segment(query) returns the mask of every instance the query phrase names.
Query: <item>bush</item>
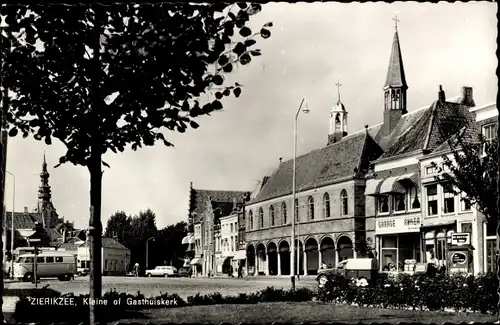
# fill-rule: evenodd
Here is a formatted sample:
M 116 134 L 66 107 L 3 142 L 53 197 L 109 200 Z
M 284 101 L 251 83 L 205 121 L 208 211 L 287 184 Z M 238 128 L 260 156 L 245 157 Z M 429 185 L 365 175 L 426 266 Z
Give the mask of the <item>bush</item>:
M 477 312 L 495 314 L 497 310 L 498 294 L 497 296 L 498 281 L 495 275 L 470 276 L 454 275 L 438 275 L 431 277 L 424 275 L 415 275 L 399 274 L 397 278 L 388 277 L 387 274 L 380 274 L 369 286 L 361 287 L 357 283 L 341 275 L 336 274 L 330 276 L 324 287 L 319 289 L 318 300 L 328 302 L 355 304 L 363 306 L 403 309 L 414 309 L 440 311 L 450 308 L 458 312 Z

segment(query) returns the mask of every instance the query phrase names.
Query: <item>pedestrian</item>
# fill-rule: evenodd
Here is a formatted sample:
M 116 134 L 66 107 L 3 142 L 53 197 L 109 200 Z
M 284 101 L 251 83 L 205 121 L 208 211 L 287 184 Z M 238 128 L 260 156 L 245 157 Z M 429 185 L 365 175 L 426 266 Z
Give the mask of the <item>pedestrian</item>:
M 229 276 L 232 277 L 233 277 L 233 269 L 232 264 L 229 268 Z
M 240 264 L 238 267 L 237 274 L 237 278 L 242 278 L 242 267 Z

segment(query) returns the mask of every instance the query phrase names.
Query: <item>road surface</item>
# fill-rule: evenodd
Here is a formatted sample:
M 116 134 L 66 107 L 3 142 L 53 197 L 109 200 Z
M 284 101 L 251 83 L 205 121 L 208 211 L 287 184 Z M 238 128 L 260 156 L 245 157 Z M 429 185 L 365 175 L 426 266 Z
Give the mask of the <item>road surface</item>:
M 103 278 L 103 293 L 110 290 L 135 294 L 139 291 L 147 297 L 154 296 L 165 293 L 171 294 L 175 293 L 186 300 L 188 296 L 193 296 L 198 293 L 203 294 L 218 292 L 224 295 L 236 295 L 240 293 L 253 293 L 271 286 L 277 288 L 290 289 L 290 277 L 248 277 L 243 279 L 222 277 L 212 278 L 199 277 L 197 278 L 177 278 L 113 277 L 107 276 Z M 43 279 L 39 285 L 41 287 L 48 285 L 52 289 L 64 293 L 89 294 L 89 278 L 88 277 L 78 277 L 71 281 L 62 282 L 55 279 Z M 313 277 L 309 278 L 302 278 L 296 283 L 297 288 L 305 287 L 314 290 L 318 287 Z M 4 284 L 6 288 L 18 289 L 25 288 L 33 288 L 35 284 L 29 283 L 13 282 Z M 13 297 L 4 297 L 4 312 L 12 312 L 17 299 Z

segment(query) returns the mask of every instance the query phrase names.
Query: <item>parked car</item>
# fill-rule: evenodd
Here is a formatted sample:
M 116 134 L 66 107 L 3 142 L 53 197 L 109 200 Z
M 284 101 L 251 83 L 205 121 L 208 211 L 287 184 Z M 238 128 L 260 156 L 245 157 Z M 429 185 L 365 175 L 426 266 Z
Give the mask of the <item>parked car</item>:
M 185 267 L 183 267 L 179 269 L 178 274 L 179 277 L 191 277 L 192 273 L 192 272 L 191 268 Z
M 89 273 L 89 269 L 87 268 L 77 268 L 77 275 L 80 276 L 87 276 Z
M 319 287 L 323 287 L 328 280 L 329 275 L 336 274 L 340 274 L 354 279 L 359 280 L 361 285 L 365 285 L 375 278 L 378 271 L 378 263 L 376 259 L 372 258 L 354 258 L 342 261 L 338 263 L 336 267 L 332 268 L 324 268 L 319 270 L 316 279 L 318 283 Z
M 175 276 L 177 275 L 177 270 L 175 267 L 171 266 L 158 266 L 153 269 L 147 270 L 146 270 L 145 274 L 147 277 L 160 276 L 164 277 Z

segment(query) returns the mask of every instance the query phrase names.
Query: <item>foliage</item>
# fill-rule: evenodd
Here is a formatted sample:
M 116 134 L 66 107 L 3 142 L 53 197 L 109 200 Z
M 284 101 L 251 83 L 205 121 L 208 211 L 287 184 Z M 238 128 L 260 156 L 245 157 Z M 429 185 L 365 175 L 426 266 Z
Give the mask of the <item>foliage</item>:
M 438 181 L 443 184 L 450 184 L 458 191 L 453 189 L 456 195 L 462 194 L 461 200 L 472 205 L 486 217 L 488 222 L 496 226 L 498 217 L 497 199 L 498 193 L 497 185 L 498 177 L 498 139 L 487 140 L 479 134 L 472 134 L 474 129 L 463 130 L 447 141 L 451 151 L 442 156 L 444 168 L 434 164 L 442 174 L 438 177 Z
M 223 108 L 221 99 L 232 94 L 238 98 L 242 90 L 239 84 L 228 85 L 224 78 L 237 64 L 246 65 L 262 52 L 254 48 L 256 36 L 270 37 L 269 22 L 256 34 L 247 26 L 251 16 L 262 10 L 259 4 L 239 4 L 228 9 L 226 4 L 123 4 L 108 6 L 96 5 L 6 6 L 2 8 L 7 26 L 2 35 L 3 44 L 11 43 L 12 47 L 4 46 L 2 50 L 4 85 L 18 95 L 10 100 L 10 110 L 7 115 L 11 136 L 17 135 L 19 129 L 25 138 L 33 132 L 35 139 L 51 144 L 54 136 L 66 146 L 67 152 L 59 161 L 88 167 L 96 146 L 100 153 L 124 151 L 129 144 L 133 150 L 144 146 L 152 146 L 157 140 L 168 146 L 173 145 L 163 136 L 162 128 L 183 133 L 188 127 L 198 128 L 194 118 Z M 203 105 L 198 98 L 203 94 L 215 90 L 216 99 Z
M 498 282 L 494 274 L 476 276 L 448 275 L 444 274 L 431 277 L 424 275 L 415 275 L 399 274 L 397 278 L 389 278 L 384 274 L 380 274 L 371 285 L 363 287 L 358 285 L 357 282 L 339 274 L 330 275 L 327 283 L 318 291 L 318 299 L 324 302 L 355 304 L 361 306 L 378 307 L 396 309 L 404 309 L 440 311 L 447 309 L 452 309 L 457 312 L 466 312 L 496 313 L 498 297 L 496 293 Z
M 116 238 L 119 243 L 130 249 L 133 243 L 132 222 L 132 217 L 127 215 L 124 211 L 117 211 L 108 219 L 107 224 L 105 231 L 104 236 L 110 238 Z

